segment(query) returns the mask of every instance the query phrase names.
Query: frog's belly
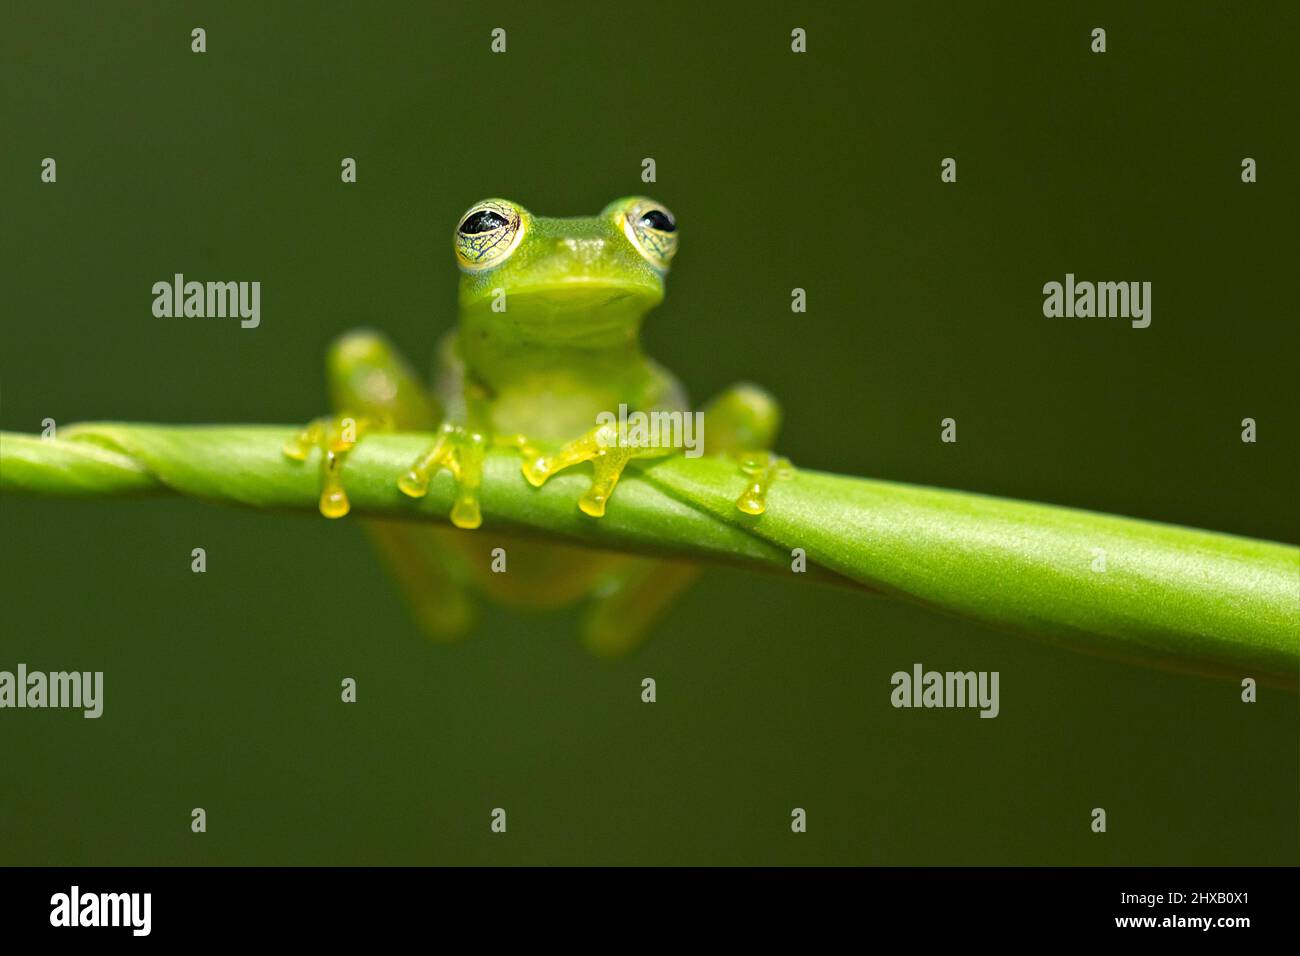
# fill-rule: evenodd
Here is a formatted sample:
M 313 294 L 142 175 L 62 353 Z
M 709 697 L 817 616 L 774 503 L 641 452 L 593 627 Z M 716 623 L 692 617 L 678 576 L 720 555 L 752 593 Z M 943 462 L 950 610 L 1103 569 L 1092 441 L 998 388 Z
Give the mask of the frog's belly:
M 618 414 L 619 403 L 629 401 L 612 390 L 604 393 L 566 388 L 563 384 L 542 382 L 530 387 L 504 390 L 497 395 L 492 406 L 492 426 L 497 435 L 521 435 L 538 442 L 563 443 L 577 438 L 598 425 L 598 416 L 603 412 Z

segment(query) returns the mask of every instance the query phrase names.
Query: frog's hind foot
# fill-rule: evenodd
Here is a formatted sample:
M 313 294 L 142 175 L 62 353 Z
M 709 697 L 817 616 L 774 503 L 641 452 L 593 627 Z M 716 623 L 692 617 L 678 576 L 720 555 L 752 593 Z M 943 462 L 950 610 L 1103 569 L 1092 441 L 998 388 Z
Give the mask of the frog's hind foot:
M 426 495 L 431 478 L 444 468 L 449 471 L 456 482 L 457 492 L 450 514 L 451 523 L 466 530 L 480 527 L 482 520 L 479 498 L 484 458 L 488 442 L 487 436 L 483 432 L 446 422 L 440 429 L 434 444 L 398 481 L 399 490 L 411 497 L 418 498 Z
M 779 480 L 784 480 L 793 476 L 794 470 L 789 460 L 770 451 L 755 451 L 737 455 L 741 471 L 749 480 L 747 486 L 736 500 L 736 507 L 744 513 L 752 515 L 760 515 L 765 512 L 767 494 L 774 483 Z
M 534 449 L 521 445 L 523 457 L 522 472 L 527 481 L 535 487 L 541 487 L 547 479 L 559 471 L 581 462 L 592 461 L 594 474 L 591 485 L 579 500 L 579 508 L 590 517 L 602 517 L 605 513 L 606 505 L 628 462 L 640 450 L 620 440 L 617 429 L 611 425 L 601 425 L 565 445 L 553 454 L 540 454 Z
M 767 495 L 773 484 L 792 475 L 793 468 L 788 460 L 770 451 L 774 444 L 781 420 L 781 409 L 774 397 L 760 387 L 751 383 L 740 383 L 730 387 L 713 399 L 704 409 L 707 453 L 727 455 L 735 459 L 748 480 L 744 490 L 735 501 L 736 507 L 745 514 L 760 515 L 765 512 Z
M 344 415 L 315 418 L 298 435 L 286 442 L 282 449 L 284 456 L 296 461 L 305 461 L 313 448 L 318 448 L 322 451 L 321 467 L 321 491 L 319 501 L 319 512 L 327 518 L 337 519 L 348 514 L 351 506 L 341 479 L 341 470 L 347 456 L 360 439 L 363 433 L 376 424 L 373 420 Z

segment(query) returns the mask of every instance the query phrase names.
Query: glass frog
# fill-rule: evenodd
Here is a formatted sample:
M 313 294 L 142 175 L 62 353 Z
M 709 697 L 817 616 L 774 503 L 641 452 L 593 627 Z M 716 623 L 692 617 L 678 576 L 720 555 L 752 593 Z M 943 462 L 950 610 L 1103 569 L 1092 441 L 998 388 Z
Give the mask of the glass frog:
M 365 522 L 427 631 L 439 637 L 463 632 L 473 616 L 467 586 L 508 604 L 553 608 L 591 597 L 584 633 L 592 648 L 613 654 L 633 646 L 697 572 L 689 563 L 616 554 L 579 546 L 492 534 L 492 545 L 509 555 L 508 573 L 492 573 L 483 541 L 468 533 L 482 524 L 479 494 L 484 457 L 490 448 L 504 446 L 519 454 L 523 478 L 538 488 L 559 471 L 590 463 L 593 480 L 575 505 L 594 521 L 604 516 L 622 472 L 633 460 L 674 454 L 674 449 L 634 442 L 608 418 L 622 406 L 647 413 L 690 410 L 679 380 L 643 352 L 639 338 L 642 321 L 664 298 L 665 278 L 680 242 L 677 220 L 665 206 L 646 197 L 625 197 L 590 218 L 543 218 L 505 199 L 486 199 L 468 208 L 454 230 L 453 246 L 460 273 L 458 326 L 438 347 L 434 389 L 426 388 L 382 335 L 368 331 L 349 332 L 332 346 L 327 364 L 335 415 L 314 421 L 285 445 L 285 454 L 301 461 L 320 448 L 322 481 L 320 511 L 329 518 L 343 517 L 350 509 L 341 473 L 348 453 L 368 429 L 434 432 L 430 448 L 394 479 L 405 494 L 420 498 L 437 472 L 448 469 L 458 488 L 449 518 L 455 529 L 376 519 Z M 781 416 L 777 402 L 758 386 L 742 383 L 725 391 L 703 408 L 703 452 L 735 456 L 744 476 L 736 507 L 754 516 L 764 512 L 769 486 L 789 472 L 789 463 L 771 452 Z

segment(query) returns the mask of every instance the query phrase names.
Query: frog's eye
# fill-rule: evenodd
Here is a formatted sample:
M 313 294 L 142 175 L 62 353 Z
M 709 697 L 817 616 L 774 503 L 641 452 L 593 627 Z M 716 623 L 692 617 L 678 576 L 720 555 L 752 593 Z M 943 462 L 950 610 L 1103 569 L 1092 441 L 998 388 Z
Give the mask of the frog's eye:
M 521 209 L 508 201 L 492 199 L 477 203 L 463 215 L 457 227 L 454 240 L 458 263 L 463 269 L 474 271 L 490 268 L 500 264 L 512 253 L 523 237 L 525 229 L 525 218 Z
M 671 233 L 676 231 L 676 225 L 670 214 L 664 209 L 651 209 L 642 214 L 638 224 L 646 228 L 651 228 L 663 232 Z
M 646 199 L 638 199 L 630 203 L 623 211 L 623 229 L 629 240 L 652 265 L 661 270 L 666 270 L 677 249 L 678 241 L 676 221 L 671 212 L 661 205 Z
M 476 211 L 465 219 L 459 228 L 460 232 L 467 235 L 475 235 L 497 229 L 506 228 L 509 224 L 509 220 L 495 211 L 485 209 Z

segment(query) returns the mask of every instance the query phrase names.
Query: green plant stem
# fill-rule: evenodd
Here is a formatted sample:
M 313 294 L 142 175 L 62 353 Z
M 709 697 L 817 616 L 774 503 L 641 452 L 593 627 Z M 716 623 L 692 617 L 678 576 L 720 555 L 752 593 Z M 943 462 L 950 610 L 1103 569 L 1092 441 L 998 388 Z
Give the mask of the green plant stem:
M 811 577 L 851 584 L 1091 652 L 1175 669 L 1255 679 L 1294 688 L 1300 675 L 1300 550 L 1293 546 L 1103 514 L 966 493 L 800 470 L 771 490 L 767 514 L 748 517 L 733 506 L 744 480 L 728 460 L 671 458 L 625 474 L 603 519 L 590 519 L 575 507 L 589 474 L 577 467 L 535 490 L 522 479 L 516 455 L 501 451 L 488 454 L 482 488 L 484 528 L 520 530 L 615 549 L 726 562 L 790 574 L 793 549 L 804 549 Z M 314 461 L 291 462 L 279 450 L 294 426 L 165 426 L 93 423 L 66 429 L 58 440 L 0 432 L 0 492 L 89 497 L 173 493 L 262 508 L 315 510 L 320 476 Z M 455 488 L 449 474 L 439 474 L 422 500 L 406 498 L 394 481 L 428 445 L 428 434 L 374 434 L 358 444 L 342 474 L 355 513 L 445 522 Z

